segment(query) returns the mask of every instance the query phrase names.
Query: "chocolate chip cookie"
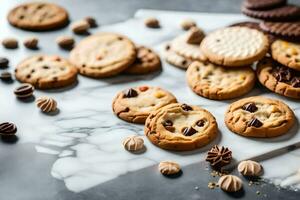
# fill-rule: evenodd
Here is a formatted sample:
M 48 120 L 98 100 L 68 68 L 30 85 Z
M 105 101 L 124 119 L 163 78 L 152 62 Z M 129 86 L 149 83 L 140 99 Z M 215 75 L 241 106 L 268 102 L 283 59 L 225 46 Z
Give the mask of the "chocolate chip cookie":
M 229 67 L 237 67 L 242 66 L 249 65 L 258 60 L 264 57 L 267 52 L 269 48 L 269 43 L 268 39 L 262 32 L 252 29 L 245 27 L 228 27 L 221 29 L 217 30 L 211 33 L 206 37 L 202 40 L 200 47 L 205 56 L 212 62 L 216 64 L 223 65 Z
M 70 62 L 78 68 L 80 73 L 83 75 L 95 78 L 101 78 L 113 76 L 123 71 L 131 65 L 132 65 L 136 58 L 136 48 L 133 42 L 126 37 L 122 35 L 113 33 L 98 33 L 98 34 L 87 37 L 80 42 L 70 53 Z
M 11 10 L 8 15 L 7 18 L 10 24 L 16 27 L 23 29 L 37 31 L 42 31 L 51 30 L 63 27 L 63 26 L 67 25 L 68 21 L 68 15 L 67 11 L 63 8 L 57 5 L 52 3 L 40 2 L 30 2 L 19 5 Z
M 215 99 L 219 100 L 235 98 L 245 94 L 249 92 L 253 88 L 256 79 L 255 74 L 251 67 L 233 68 L 225 68 L 221 66 L 211 63 L 207 61 L 206 62 L 194 61 L 189 67 L 186 73 L 186 77 L 188 84 L 193 91 L 197 94 L 204 97 L 211 99 Z
M 296 43 L 289 42 L 281 40 L 277 40 L 272 44 L 271 49 L 273 59 L 286 66 L 293 69 L 300 71 L 300 44 Z
M 216 138 L 217 134 L 217 123 L 213 115 L 206 110 L 201 108 L 197 106 L 193 106 L 185 104 L 178 103 L 174 103 L 163 107 L 155 111 L 150 114 L 146 121 L 144 130 L 145 134 L 151 142 L 161 148 L 171 150 L 182 151 L 193 150 L 202 147 L 206 145 Z
M 112 108 L 114 113 L 120 118 L 124 120 L 129 122 L 143 124 L 150 113 L 168 104 L 177 102 L 176 98 L 169 92 L 158 87 L 144 86 L 139 86 L 141 87 L 130 88 L 121 92 L 117 94 L 113 101 Z
M 21 82 L 28 83 L 32 84 L 35 88 L 42 89 L 49 89 L 58 88 L 70 85 L 77 81 L 77 69 L 70 63 L 65 59 L 58 56 L 42 55 L 35 55 L 37 56 L 32 56 L 20 62 L 17 66 L 15 73 L 16 78 Z
M 192 63 L 192 59 L 186 58 L 180 55 L 173 50 L 170 45 L 166 45 L 164 52 L 164 57 L 166 61 L 167 62 L 172 65 L 181 69 L 187 69 L 190 64 Z
M 261 84 L 268 88 L 270 90 L 276 93 L 284 96 L 293 98 L 300 99 L 300 72 L 287 67 L 277 62 L 270 58 L 265 58 L 258 62 L 257 67 L 257 75 L 259 80 Z
M 143 74 L 148 74 L 161 69 L 161 62 L 159 56 L 154 51 L 149 48 L 142 46 L 141 46 L 137 48 L 137 57 L 134 63 L 124 71 L 125 73 L 130 74 L 138 75 Z
M 256 96 L 242 99 L 231 104 L 228 110 L 225 115 L 225 122 L 227 126 L 232 132 L 248 137 L 257 137 L 266 138 L 278 136 L 285 134 L 293 125 L 295 121 L 295 117 L 293 111 L 284 103 L 278 100 L 266 98 L 260 96 Z

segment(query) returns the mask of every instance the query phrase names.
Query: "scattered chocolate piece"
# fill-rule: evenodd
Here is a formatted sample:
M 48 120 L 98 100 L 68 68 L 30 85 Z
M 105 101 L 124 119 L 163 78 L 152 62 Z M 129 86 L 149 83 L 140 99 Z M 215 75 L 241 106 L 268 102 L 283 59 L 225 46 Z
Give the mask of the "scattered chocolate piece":
M 3 40 L 2 43 L 3 46 L 8 49 L 14 49 L 18 48 L 18 41 L 16 39 L 12 38 L 7 38 Z
M 195 21 L 191 19 L 187 19 L 183 21 L 182 20 L 181 24 L 180 24 L 182 29 L 185 30 L 189 30 L 190 28 L 195 27 L 197 26 Z
M 193 129 L 195 128 L 189 127 L 190 128 L 186 127 L 182 129 L 182 131 L 183 135 L 187 136 L 191 136 L 195 134 L 196 132 L 197 134 L 197 130 Z
M 8 136 L 15 135 L 17 131 L 17 129 L 16 125 L 10 122 L 3 122 L 5 123 L 1 123 L 0 126 L 0 135 L 3 136 Z
M 205 120 L 202 119 L 196 122 L 196 124 L 197 126 L 202 127 L 205 125 Z
M 254 118 L 249 122 L 248 126 L 253 126 L 257 128 L 261 127 L 263 124 L 263 123 L 256 118 Z
M 66 50 L 72 49 L 75 43 L 75 41 L 73 37 L 69 36 L 58 36 L 60 37 L 56 38 L 56 41 L 59 46 L 64 49 L 68 49 Z
M 24 46 L 28 48 L 29 49 L 37 49 L 38 47 L 38 39 L 34 37 L 30 38 L 29 38 L 24 41 Z
M 226 149 L 223 145 L 221 148 L 216 145 L 215 146 L 214 145 L 210 151 L 209 150 L 206 159 L 206 161 L 210 162 L 211 166 L 216 168 L 220 168 L 230 163 L 230 162 L 232 158 L 232 153 L 227 147 Z
M 88 16 L 90 17 L 86 17 L 85 20 L 89 25 L 91 28 L 94 28 L 98 26 L 98 25 L 95 18 Z
M 204 32 L 200 29 L 196 27 L 193 27 L 188 31 L 186 41 L 189 44 L 194 44 L 199 45 L 205 36 Z
M 147 27 L 152 28 L 159 28 L 160 26 L 158 19 L 154 18 L 147 18 L 144 22 Z
M 0 68 L 7 68 L 9 63 L 9 60 L 8 59 L 4 57 L 0 57 Z
M 299 88 L 300 86 L 300 78 L 298 77 L 294 77 L 291 82 L 293 87 L 295 88 Z
M 7 81 L 12 81 L 12 74 L 9 72 L 3 72 L 0 74 L 0 78 L 2 81 L 9 82 Z
M 253 113 L 257 111 L 258 110 L 257 106 L 253 103 L 249 103 L 245 105 L 242 107 L 242 108 L 247 111 Z
M 85 20 L 81 20 L 81 21 L 74 22 L 71 26 L 72 31 L 76 34 L 84 34 L 88 32 L 88 30 L 90 27 L 89 23 Z
M 181 107 L 183 110 L 188 111 L 193 110 L 192 107 L 186 104 L 182 104 Z
M 135 90 L 131 88 L 123 92 L 124 96 L 122 97 L 129 98 L 130 98 L 138 96 L 138 92 Z
M 300 86 L 300 72 L 289 68 L 278 63 L 274 61 L 273 66 L 274 66 L 272 70 L 272 74 L 278 82 L 283 82 L 292 86 L 292 87 L 299 88 Z
M 22 99 L 24 98 L 28 98 L 32 96 L 34 91 L 34 87 L 31 84 L 25 83 L 15 89 L 14 92 L 17 97 Z

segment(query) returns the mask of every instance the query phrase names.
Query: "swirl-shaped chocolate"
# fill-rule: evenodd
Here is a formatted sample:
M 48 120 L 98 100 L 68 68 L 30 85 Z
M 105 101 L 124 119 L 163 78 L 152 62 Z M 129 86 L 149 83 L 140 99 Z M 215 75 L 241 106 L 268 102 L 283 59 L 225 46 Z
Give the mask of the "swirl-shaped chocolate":
M 138 151 L 143 149 L 144 145 L 144 141 L 141 137 L 133 135 L 134 136 L 129 136 L 123 141 L 123 145 L 126 150 L 131 151 Z
M 43 96 L 44 97 L 40 97 L 36 100 L 36 104 L 38 108 L 39 107 L 43 112 L 47 112 L 46 113 L 55 111 L 57 108 L 57 103 L 54 99 L 49 97 Z
M 8 136 L 15 135 L 17 131 L 17 129 L 16 125 L 10 122 L 3 122 L 5 123 L 1 123 L 0 126 L 0 135 L 4 136 Z
M 242 187 L 242 182 L 240 178 L 236 176 L 232 175 L 224 175 L 219 179 L 218 184 L 222 190 L 229 192 L 234 192 L 239 191 Z
M 250 160 L 248 160 L 240 162 L 238 166 L 238 170 L 242 175 L 247 176 L 259 176 L 262 170 L 262 168 L 260 164 L 254 161 Z
M 164 175 L 170 175 L 177 174 L 181 169 L 180 165 L 174 162 L 170 161 L 162 161 L 164 162 L 160 162 L 159 167 L 159 171 Z

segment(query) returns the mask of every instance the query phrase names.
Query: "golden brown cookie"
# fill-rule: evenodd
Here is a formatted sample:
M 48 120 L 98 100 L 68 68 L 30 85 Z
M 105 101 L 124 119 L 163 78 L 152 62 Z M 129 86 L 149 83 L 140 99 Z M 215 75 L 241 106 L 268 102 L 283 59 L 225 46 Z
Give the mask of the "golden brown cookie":
M 157 71 L 161 69 L 161 62 L 159 56 L 154 51 L 149 48 L 142 46 L 141 46 L 137 48 L 137 57 L 134 63 L 124 71 L 125 73 L 130 74 L 136 74 L 134 75 L 153 73 L 151 72 Z
M 223 100 L 224 99 L 229 99 L 241 96 L 249 92 L 254 86 L 256 78 L 255 79 L 255 74 L 251 67 L 233 68 L 225 68 L 221 66 L 211 63 L 207 61 L 206 62 L 194 61 L 189 67 L 186 73 L 186 77 L 188 84 L 193 91 L 197 94 L 204 97 L 211 99 Z
M 205 55 L 202 52 L 199 47 L 199 46 L 201 42 L 205 36 L 204 32 L 201 29 L 194 27 L 187 32 L 182 35 L 180 35 L 171 41 L 170 45 L 172 50 L 181 56 L 187 59 L 204 61 L 207 60 Z
M 249 65 L 258 60 L 264 57 L 267 52 L 269 48 L 269 44 L 268 39 L 262 32 L 252 29 L 245 27 L 228 27 L 226 28 L 220 29 L 211 33 L 202 41 L 200 46 L 202 51 L 207 58 L 212 62 L 216 64 L 223 65 L 229 67 L 233 67 L 244 66 Z
M 70 85 L 76 82 L 77 78 L 77 69 L 70 63 L 65 59 L 58 56 L 40 55 L 35 55 L 37 56 L 32 56 L 20 62 L 17 66 L 15 73 L 16 78 L 21 82 L 28 83 L 32 84 L 35 88 L 44 89 L 49 89 L 58 88 Z
M 180 55 L 173 50 L 170 45 L 167 45 L 164 51 L 164 57 L 166 61 L 167 62 L 172 65 L 181 69 L 187 69 L 190 64 L 192 63 L 192 59 L 186 58 Z
M 140 86 L 141 87 L 130 88 L 121 92 L 117 94 L 113 101 L 112 108 L 114 113 L 120 118 L 126 121 L 134 123 L 138 123 L 143 124 L 150 113 L 168 104 L 177 102 L 176 98 L 169 92 L 158 87 Z
M 268 88 L 270 90 L 276 93 L 284 96 L 293 98 L 300 99 L 300 72 L 286 67 L 270 58 L 265 57 L 267 58 L 265 58 L 258 62 L 256 72 L 257 70 L 257 76 L 261 84 Z
M 215 119 L 212 114 L 205 110 L 197 106 L 190 106 L 186 104 L 177 103 L 173 103 L 159 109 L 155 111 L 150 114 L 146 121 L 144 130 L 145 134 L 151 142 L 161 148 L 171 150 L 182 151 L 193 150 L 204 146 L 211 142 L 217 135 L 217 123 Z
M 300 44 L 298 43 L 294 43 L 281 40 L 277 40 L 272 44 L 271 48 L 272 54 L 273 59 L 286 66 L 294 69 L 300 71 Z
M 67 11 L 63 8 L 57 5 L 52 3 L 42 2 L 29 2 L 27 3 L 21 4 L 11 10 L 8 15 L 7 18 L 10 24 L 16 27 L 23 29 L 37 31 L 42 31 L 51 30 L 63 27 L 63 26 L 67 25 L 68 21 L 68 15 Z
M 285 134 L 293 125 L 295 121 L 294 113 L 286 104 L 281 101 L 264 97 L 258 96 L 253 97 L 245 98 L 235 102 L 230 105 L 225 115 L 225 121 L 226 125 L 232 132 L 248 137 L 257 137 L 266 138 L 278 136 Z
M 95 78 L 100 78 L 113 76 L 123 71 L 131 65 L 135 61 L 136 57 L 136 48 L 132 41 L 125 36 L 113 33 L 101 33 L 84 38 L 71 52 L 70 55 L 70 62 L 76 66 L 81 74 L 87 76 Z

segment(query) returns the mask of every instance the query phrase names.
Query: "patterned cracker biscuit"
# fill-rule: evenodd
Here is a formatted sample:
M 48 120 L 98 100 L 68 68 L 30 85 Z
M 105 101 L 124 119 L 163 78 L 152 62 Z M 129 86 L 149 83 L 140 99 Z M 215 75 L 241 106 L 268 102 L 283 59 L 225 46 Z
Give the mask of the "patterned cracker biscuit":
M 77 69 L 70 63 L 65 59 L 58 56 L 41 55 L 37 55 L 28 58 L 20 62 L 17 67 L 15 71 L 15 76 L 20 82 L 32 84 L 35 88 L 44 89 L 50 89 L 64 87 L 72 84 L 76 82 L 77 78 Z
M 243 6 L 249 9 L 258 10 L 264 10 L 272 8 L 281 6 L 286 4 L 287 0 L 245 0 L 243 4 Z
M 268 38 L 264 34 L 259 31 L 245 27 L 229 27 L 220 29 L 212 33 L 205 37 L 200 46 L 201 50 L 210 61 L 216 64 L 222 65 L 230 67 L 244 66 L 249 65 L 258 60 L 262 58 L 267 53 L 269 46 Z
M 174 51 L 173 51 L 172 47 L 167 45 L 167 47 L 164 51 L 164 57 L 166 61 L 167 62 L 172 65 L 181 69 L 187 69 L 190 64 L 192 63 L 192 59 L 186 58 L 180 55 Z
M 146 47 L 142 46 L 138 47 L 137 48 L 137 57 L 134 63 L 128 68 L 124 71 L 125 73 L 130 74 L 148 74 L 161 69 L 161 62 L 159 56 L 152 50 Z
M 294 69 L 300 71 L 300 44 L 294 43 L 289 42 L 281 40 L 277 40 L 272 44 L 271 48 L 272 54 L 273 59 L 286 66 Z
M 270 90 L 278 94 L 288 97 L 293 98 L 300 99 L 300 72 L 296 71 L 284 66 L 270 58 L 265 58 L 258 62 L 257 67 L 257 76 L 261 84 L 268 88 Z
M 206 56 L 203 54 L 199 47 L 199 45 L 204 37 L 205 36 L 203 32 L 202 32 L 201 36 L 198 36 L 198 42 L 196 43 L 190 43 L 186 42 L 190 39 L 191 41 L 193 36 L 192 33 L 193 29 L 190 29 L 188 32 L 175 38 L 171 43 L 170 45 L 172 50 L 177 53 L 177 54 L 182 56 L 185 58 L 193 60 L 198 60 L 203 61 L 207 60 Z
M 217 123 L 213 115 L 206 110 L 201 108 L 197 106 L 191 106 L 184 104 L 178 103 L 174 103 L 163 107 L 150 114 L 146 121 L 144 130 L 145 134 L 151 142 L 161 148 L 170 150 L 181 151 L 193 150 L 202 147 L 206 145 L 215 139 L 217 135 Z
M 253 97 L 245 98 L 235 102 L 230 105 L 228 110 L 225 115 L 225 122 L 227 126 L 232 132 L 248 137 L 257 137 L 266 138 L 279 136 L 285 134 L 293 125 L 295 121 L 294 113 L 287 105 L 280 101 L 259 96 L 255 96 Z
M 269 33 L 274 34 L 277 36 L 287 38 L 291 40 L 296 40 L 300 41 L 300 21 L 292 22 L 268 22 L 264 21 L 260 23 L 260 25 L 261 29 Z
M 124 120 L 129 122 L 143 124 L 150 113 L 168 104 L 177 102 L 176 98 L 169 92 L 158 87 L 142 86 L 128 89 L 117 94 L 113 101 L 112 108 L 114 113 L 120 118 Z
M 8 15 L 7 18 L 10 24 L 16 27 L 23 29 L 37 31 L 42 31 L 51 30 L 63 27 L 67 24 L 69 20 L 67 11 L 63 8 L 57 5 L 52 3 L 40 2 L 32 2 L 28 3 L 25 3 L 18 6 L 11 10 Z
M 277 7 L 272 9 L 266 10 L 251 10 L 245 7 L 242 7 L 242 12 L 246 15 L 250 17 L 256 18 L 268 21 L 285 21 L 297 19 L 300 17 L 300 9 L 298 6 L 292 5 L 284 5 L 286 6 Z
M 112 33 L 100 33 L 85 38 L 71 51 L 70 56 L 70 61 L 78 68 L 80 73 L 83 75 L 95 78 L 101 78 L 113 76 L 123 71 L 131 65 L 135 61 L 136 57 L 136 48 L 132 41 L 124 36 L 118 34 Z
M 255 79 L 255 74 L 251 67 L 233 68 L 226 68 L 207 62 L 202 62 L 194 61 L 189 67 L 186 73 L 186 77 L 189 87 L 197 94 L 204 97 L 211 99 L 223 100 L 224 99 L 229 99 L 241 96 L 247 93 L 254 87 L 256 78 Z

